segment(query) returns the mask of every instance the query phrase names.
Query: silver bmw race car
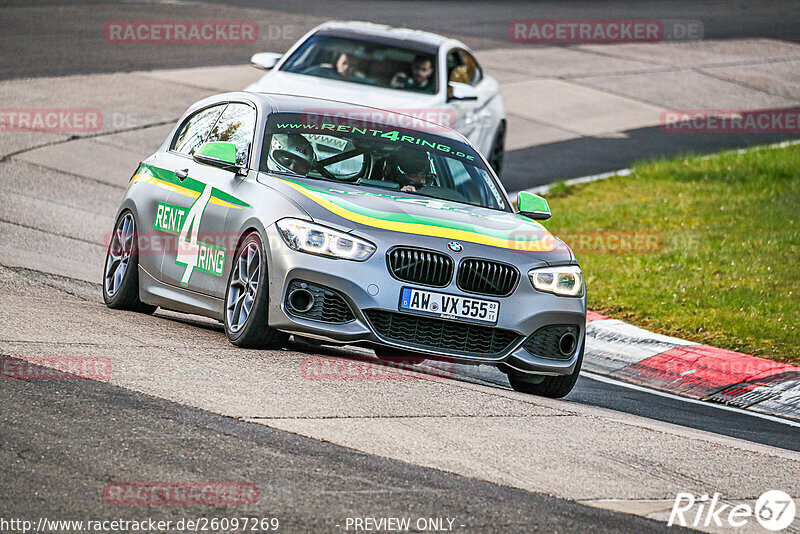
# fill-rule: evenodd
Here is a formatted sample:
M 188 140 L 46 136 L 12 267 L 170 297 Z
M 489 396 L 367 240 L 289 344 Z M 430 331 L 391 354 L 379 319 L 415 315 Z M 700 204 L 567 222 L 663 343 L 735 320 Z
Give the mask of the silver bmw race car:
M 187 111 L 155 154 L 144 160 L 133 175 L 117 216 L 105 264 L 103 292 L 108 307 L 151 313 L 158 307 L 220 319 L 231 342 L 242 347 L 281 347 L 290 334 L 330 343 L 369 344 L 381 358 L 442 359 L 461 363 L 494 364 L 506 374 L 516 390 L 554 397 L 566 396 L 578 377 L 584 350 L 586 303 L 583 275 L 571 250 L 536 221 L 551 217 L 544 198 L 520 192 L 517 211 L 484 157 L 460 133 L 432 123 L 410 130 L 358 118 L 370 115 L 370 108 L 306 97 L 240 92 L 215 96 L 198 102 Z M 348 112 L 342 115 L 325 114 L 331 108 Z

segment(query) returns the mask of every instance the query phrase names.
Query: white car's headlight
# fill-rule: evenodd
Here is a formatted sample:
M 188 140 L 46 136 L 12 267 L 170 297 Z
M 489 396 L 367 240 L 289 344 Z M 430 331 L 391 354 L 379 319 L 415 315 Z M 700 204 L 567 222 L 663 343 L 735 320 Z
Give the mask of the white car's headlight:
M 375 251 L 377 246 L 367 241 L 340 231 L 307 221 L 297 219 L 287 218 L 278 221 L 276 225 L 287 245 L 295 250 L 340 259 L 359 261 L 366 261 Z
M 562 267 L 553 267 L 533 269 L 529 271 L 528 275 L 534 288 L 540 291 L 547 292 L 562 296 L 566 296 L 579 297 L 583 295 L 583 278 L 581 269 L 577 266 L 564 266 Z

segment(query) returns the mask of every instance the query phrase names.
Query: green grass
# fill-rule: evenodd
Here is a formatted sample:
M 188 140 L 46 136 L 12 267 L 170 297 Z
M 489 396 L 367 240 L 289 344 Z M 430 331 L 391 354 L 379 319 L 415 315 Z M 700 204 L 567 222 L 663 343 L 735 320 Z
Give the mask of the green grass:
M 709 157 L 688 157 L 637 164 L 630 175 L 571 187 L 559 186 L 555 195 L 546 195 L 554 216 L 546 225 L 556 235 L 563 234 L 576 253 L 586 276 L 589 309 L 662 333 L 783 362 L 800 364 L 800 145 L 790 147 L 753 149 L 741 154 L 729 152 Z M 646 231 L 661 233 L 664 247 L 655 252 L 627 253 L 600 253 L 588 246 L 582 251 L 576 236 L 596 230 L 614 232 Z

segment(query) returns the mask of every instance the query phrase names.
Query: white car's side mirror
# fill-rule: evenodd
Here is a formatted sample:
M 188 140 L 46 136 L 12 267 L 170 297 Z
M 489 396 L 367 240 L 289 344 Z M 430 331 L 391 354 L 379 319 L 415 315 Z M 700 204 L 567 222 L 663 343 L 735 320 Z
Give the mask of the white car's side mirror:
M 475 88 L 470 85 L 458 82 L 448 82 L 448 94 L 447 101 L 456 100 L 478 100 L 478 94 Z
M 265 52 L 263 53 L 257 53 L 252 56 L 250 60 L 252 66 L 259 69 L 265 70 L 269 70 L 273 68 L 281 58 L 282 54 Z

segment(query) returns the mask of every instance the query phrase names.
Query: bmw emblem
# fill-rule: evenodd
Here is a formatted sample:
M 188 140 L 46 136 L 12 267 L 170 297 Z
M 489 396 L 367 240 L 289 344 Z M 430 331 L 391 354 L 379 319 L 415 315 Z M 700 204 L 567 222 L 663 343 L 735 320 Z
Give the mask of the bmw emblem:
M 448 242 L 448 247 L 451 251 L 456 252 L 461 252 L 463 249 L 462 245 L 457 242 L 450 242 L 449 244 Z

